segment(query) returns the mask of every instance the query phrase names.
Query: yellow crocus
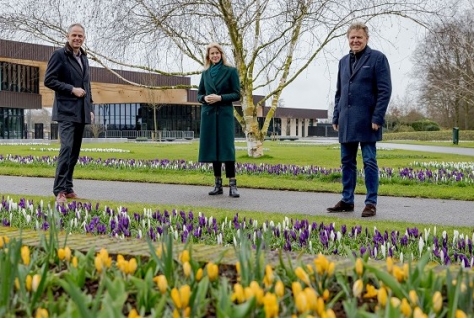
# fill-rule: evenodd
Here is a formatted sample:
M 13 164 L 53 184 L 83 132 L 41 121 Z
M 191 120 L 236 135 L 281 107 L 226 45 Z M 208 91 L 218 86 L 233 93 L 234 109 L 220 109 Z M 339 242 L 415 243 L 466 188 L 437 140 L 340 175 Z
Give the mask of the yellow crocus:
M 412 309 L 409 302 L 408 302 L 406 298 L 403 298 L 400 305 L 400 310 L 405 317 L 411 317 L 412 313 Z
M 387 291 L 385 287 L 381 287 L 378 289 L 377 296 L 378 304 L 382 306 L 383 308 L 386 305 L 388 296 Z
M 235 285 L 234 283 L 234 291 L 231 297 L 232 302 L 233 301 L 237 301 L 238 304 L 245 302 L 246 298 L 244 291 L 244 289 L 240 283 L 236 283 Z
M 31 289 L 33 292 L 36 292 L 38 288 L 41 281 L 41 276 L 38 274 L 34 274 L 32 278 Z
M 49 315 L 47 309 L 43 308 L 39 307 L 41 308 L 37 308 L 35 312 L 35 318 L 49 318 Z
M 352 292 L 353 290 L 353 295 L 358 298 L 361 294 L 363 290 L 363 281 L 360 279 L 359 279 L 354 282 Z
M 187 261 L 183 263 L 183 271 L 186 278 L 189 278 L 192 272 L 191 266 L 189 262 Z
M 373 285 L 367 284 L 366 287 L 366 292 L 362 298 L 369 299 L 377 297 L 378 291 Z
M 415 290 L 410 290 L 409 293 L 409 297 L 411 306 L 413 306 L 413 307 L 417 305 L 418 305 L 418 299 L 419 301 L 417 293 Z
M 78 259 L 75 255 L 72 259 L 72 266 L 75 268 L 79 267 L 78 266 Z
M 413 312 L 413 318 L 427 318 L 427 315 L 422 311 L 420 307 L 416 306 Z
M 399 282 L 403 282 L 405 279 L 405 274 L 402 268 L 396 265 L 393 266 L 392 274 L 397 280 Z
M 330 296 L 330 293 L 328 289 L 326 289 L 323 291 L 323 295 L 322 297 L 324 301 L 325 301 L 329 300 Z
M 208 276 L 210 281 L 215 281 L 218 277 L 219 273 L 218 268 L 218 266 L 212 262 L 209 262 L 206 267 L 207 273 Z
M 275 285 L 275 294 L 280 298 L 284 296 L 285 288 L 283 282 L 280 280 L 278 280 Z
M 182 314 L 183 312 L 183 318 L 189 318 L 191 314 L 191 309 L 190 307 L 186 307 L 183 311 Z
M 237 274 L 240 275 L 241 273 L 241 267 L 240 262 L 237 262 L 236 265 L 235 264 Z
M 128 262 L 128 266 L 127 273 L 130 274 L 134 274 L 136 270 L 138 265 L 137 264 L 136 258 L 131 258 Z
M 269 292 L 267 292 L 263 298 L 263 302 L 265 314 L 266 319 L 267 318 L 275 318 L 279 317 L 279 306 L 276 295 Z
M 325 304 L 323 299 L 321 298 L 317 298 L 316 305 L 316 309 L 315 309 L 318 316 L 323 317 L 324 313 L 326 312 L 325 308 Z
M 29 265 L 30 261 L 30 250 L 28 246 L 22 246 L 21 249 L 21 257 L 24 265 Z
M 443 299 L 441 293 L 438 291 L 436 291 L 433 295 L 432 299 L 433 309 L 437 314 L 442 308 L 443 303 Z
M 300 292 L 302 291 L 302 287 L 300 283 L 300 282 L 297 281 L 292 283 L 292 288 L 293 296 L 295 296 Z
M 392 306 L 395 308 L 399 307 L 401 303 L 400 299 L 396 297 L 391 297 L 390 301 Z
M 157 284 L 158 288 L 162 294 L 166 293 L 168 286 L 167 280 L 165 276 L 164 275 L 160 275 L 153 278 L 153 281 Z
M 467 318 L 467 316 L 465 312 L 459 309 L 457 309 L 455 313 L 455 318 Z
M 72 253 L 70 248 L 66 246 L 64 249 L 65 255 L 65 259 L 68 263 L 71 259 L 71 257 Z
M 31 275 L 27 275 L 25 281 L 25 286 L 27 291 L 31 291 L 32 289 L 32 277 Z
M 329 318 L 336 318 L 335 312 L 331 309 L 327 309 L 326 312 L 326 316 L 324 317 Z
M 318 295 L 316 291 L 312 288 L 310 287 L 306 287 L 303 291 L 306 296 L 306 298 L 308 305 L 308 309 L 312 310 L 316 310 L 316 304 L 318 299 Z
M 319 275 L 322 275 L 327 272 L 327 271 L 329 267 L 329 262 L 327 258 L 323 255 L 320 253 L 317 258 L 314 259 L 314 262 L 316 270 Z
M 0 248 L 3 248 L 5 244 L 6 245 L 8 242 L 9 244 L 9 238 L 6 236 L 0 236 Z
M 158 258 L 161 258 L 163 253 L 163 249 L 162 246 L 160 246 L 156 248 L 155 252 Z
M 174 309 L 173 312 L 173 318 L 179 318 L 181 317 L 178 309 Z
M 128 318 L 141 318 L 141 317 L 138 312 L 134 307 L 133 309 L 131 309 L 128 315 Z
M 359 277 L 362 276 L 364 267 L 363 266 L 363 262 L 361 258 L 357 258 L 355 265 L 355 271 L 356 273 Z
M 191 290 L 189 285 L 182 285 L 179 290 L 179 294 L 181 301 L 181 308 L 184 309 L 189 306 L 189 301 L 191 293 Z
M 301 314 L 306 312 L 310 310 L 306 294 L 304 292 L 300 292 L 295 296 L 294 297 L 295 306 L 299 314 L 300 313 Z
M 253 296 L 255 296 L 258 304 L 260 305 L 263 304 L 263 300 L 264 292 L 262 288 L 256 281 L 252 281 L 249 286 L 252 291 Z
M 297 267 L 295 270 L 295 275 L 302 281 L 307 285 L 309 286 L 310 284 L 309 278 L 308 274 L 304 271 L 302 267 Z
M 182 305 L 179 291 L 176 287 L 171 290 L 171 298 L 174 304 L 177 309 L 181 309 L 182 307 Z
M 179 260 L 180 258 L 181 263 L 189 262 L 190 260 L 190 254 L 188 250 L 183 250 L 181 254 L 180 255 Z
M 265 270 L 265 275 L 263 280 L 265 287 L 268 287 L 272 285 L 274 280 L 274 276 L 272 267 L 270 265 L 266 265 Z
M 201 268 L 199 268 L 196 273 L 195 278 L 196 281 L 200 281 L 202 279 L 203 275 L 203 269 Z

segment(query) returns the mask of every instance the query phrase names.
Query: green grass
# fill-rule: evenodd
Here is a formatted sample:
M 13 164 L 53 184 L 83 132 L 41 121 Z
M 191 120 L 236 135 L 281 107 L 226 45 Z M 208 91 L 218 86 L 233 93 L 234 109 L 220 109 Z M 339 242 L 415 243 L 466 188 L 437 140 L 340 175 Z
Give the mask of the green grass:
M 340 148 L 338 144 L 324 145 L 319 145 L 312 143 L 283 143 L 271 141 L 265 141 L 265 155 L 261 158 L 251 158 L 247 156 L 246 150 L 237 149 L 237 161 L 241 163 L 252 163 L 308 165 L 318 166 L 329 169 L 339 167 Z M 151 160 L 158 159 L 197 161 L 198 153 L 198 143 L 194 142 L 186 144 L 142 143 L 119 143 L 83 144 L 83 150 L 80 155 L 105 159 L 111 158 Z M 211 172 L 154 171 L 144 169 L 131 171 L 111 168 L 94 168 L 76 166 L 75 178 L 82 179 L 129 181 L 140 182 L 163 183 L 195 185 L 210 185 L 212 178 Z M 257 188 L 339 193 L 341 189 L 340 177 L 336 176 L 326 176 L 312 180 L 302 176 L 295 176 L 238 175 L 239 184 L 249 188 Z M 474 200 L 473 186 L 450 186 L 408 182 L 405 184 L 380 183 L 379 195 L 469 200 Z M 403 150 L 389 150 L 380 148 L 377 154 L 379 167 L 403 168 L 409 166 L 413 162 L 466 162 L 473 161 L 472 157 L 453 154 L 426 153 Z M 54 177 L 55 170 L 54 166 L 37 166 L 28 169 L 26 165 L 9 164 L 0 165 L 0 175 L 48 177 Z M 0 155 L 15 154 L 13 155 L 57 156 L 58 150 L 40 151 L 39 148 L 59 148 L 58 144 L 54 143 L 49 146 L 7 145 L 2 146 Z M 129 150 L 129 153 L 111 153 L 90 151 L 93 149 L 116 149 Z M 359 194 L 365 193 L 365 186 L 361 180 L 355 191 Z M 362 161 L 359 153 L 358 167 L 362 170 Z M 238 148 L 247 145 L 243 142 L 237 142 Z
M 417 145 L 441 146 L 445 147 L 462 148 L 474 148 L 474 141 L 462 141 L 462 140 L 457 144 L 453 144 L 453 142 L 451 141 L 417 141 L 409 140 L 405 141 L 389 140 L 388 141 L 384 141 L 384 143 L 399 143 Z

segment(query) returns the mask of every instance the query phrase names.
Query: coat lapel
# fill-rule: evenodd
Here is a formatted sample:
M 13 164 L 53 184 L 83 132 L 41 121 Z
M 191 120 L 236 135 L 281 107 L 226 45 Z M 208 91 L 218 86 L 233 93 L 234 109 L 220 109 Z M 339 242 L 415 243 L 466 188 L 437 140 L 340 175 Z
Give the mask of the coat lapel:
M 214 92 L 218 92 L 217 91 L 214 80 L 213 79 L 210 74 L 210 73 L 209 69 L 204 72 L 205 79 L 204 79 L 206 84 L 208 84 L 210 88 L 210 91 Z M 208 92 L 207 94 L 209 94 Z
M 352 73 L 351 77 L 354 77 L 355 75 L 366 62 L 369 59 L 370 55 L 370 51 L 371 51 L 369 47 L 368 46 L 364 54 L 357 63 L 355 68 Z M 350 68 L 350 59 L 349 61 L 349 70 Z
M 68 57 L 69 63 L 73 66 L 74 70 L 76 70 L 81 77 L 83 77 L 83 71 L 80 66 L 75 57 L 69 54 L 67 55 Z M 83 62 L 82 58 L 81 56 L 81 59 Z
M 227 79 L 229 72 L 229 68 L 225 67 L 226 68 L 222 67 L 220 71 L 216 76 L 213 81 L 216 87 L 219 87 L 222 82 L 226 79 Z

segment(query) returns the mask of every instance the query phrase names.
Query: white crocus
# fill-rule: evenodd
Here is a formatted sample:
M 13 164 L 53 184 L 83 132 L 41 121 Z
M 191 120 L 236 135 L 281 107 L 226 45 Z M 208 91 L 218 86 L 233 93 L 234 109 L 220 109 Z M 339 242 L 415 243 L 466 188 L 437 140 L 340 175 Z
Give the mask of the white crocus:
M 403 252 L 401 252 L 400 255 L 400 261 L 403 265 L 404 255 L 403 257 Z
M 386 249 L 385 242 L 382 246 L 381 244 L 381 252 L 384 259 L 386 258 Z
M 140 240 L 143 236 L 142 235 L 142 231 L 140 228 L 138 231 L 138 237 Z
M 425 245 L 423 238 L 420 235 L 419 243 L 418 245 L 420 257 L 421 257 L 423 250 L 423 249 Z

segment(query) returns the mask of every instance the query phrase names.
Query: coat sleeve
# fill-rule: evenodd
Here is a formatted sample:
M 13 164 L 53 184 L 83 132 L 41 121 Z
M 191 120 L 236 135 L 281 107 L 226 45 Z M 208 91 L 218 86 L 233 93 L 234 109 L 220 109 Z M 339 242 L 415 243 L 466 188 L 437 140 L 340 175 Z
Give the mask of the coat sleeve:
M 202 73 L 198 89 L 197 95 L 197 99 L 199 103 L 205 104 L 206 103 L 204 99 L 204 98 L 206 94 L 205 90 L 204 77 Z
M 372 123 L 382 126 L 384 123 L 384 118 L 387 110 L 391 95 L 392 89 L 390 69 L 388 61 L 385 55 L 382 54 L 376 61 L 376 68 L 375 68 L 377 96 L 375 108 L 372 117 Z
M 73 85 L 59 81 L 59 75 L 63 66 L 63 64 L 61 60 L 61 56 L 59 56 L 63 53 L 58 50 L 53 53 L 48 63 L 45 75 L 44 85 L 49 88 L 55 91 L 64 95 L 72 94 Z
M 222 101 L 223 102 L 232 102 L 239 101 L 241 98 L 240 86 L 240 82 L 236 67 L 232 69 L 229 79 L 230 83 L 230 92 L 221 95 Z
M 339 102 L 341 95 L 341 61 L 339 62 L 337 80 L 335 97 L 332 124 L 334 124 L 338 125 L 339 121 L 339 115 L 340 111 Z

